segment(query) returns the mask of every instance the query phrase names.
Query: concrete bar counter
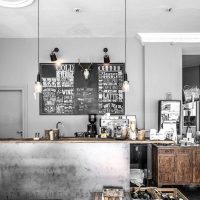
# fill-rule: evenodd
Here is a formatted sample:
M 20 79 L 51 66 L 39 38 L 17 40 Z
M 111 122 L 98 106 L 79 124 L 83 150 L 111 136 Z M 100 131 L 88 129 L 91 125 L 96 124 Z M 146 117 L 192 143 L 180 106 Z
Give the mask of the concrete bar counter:
M 12 141 L 1 141 L 0 146 L 0 199 L 3 200 L 18 200 L 55 199 L 70 200 L 74 199 L 81 200 L 86 200 L 90 199 L 90 192 L 101 191 L 104 185 L 110 185 L 123 186 L 124 189 L 129 190 L 129 144 L 121 142 L 117 143 L 75 143 L 55 141 L 51 142 L 47 141 L 32 142 Z
M 127 191 L 129 190 L 130 170 L 130 143 L 173 143 L 170 141 L 140 141 L 122 140 L 104 139 L 82 138 L 66 138 L 55 141 L 47 141 L 43 140 L 39 141 L 34 141 L 30 138 L 18 139 L 0 139 L 0 199 L 4 200 L 25 200 L 48 199 L 55 199 L 70 200 L 75 199 L 80 200 L 86 200 L 91 199 L 91 192 L 101 191 L 104 185 L 122 186 Z

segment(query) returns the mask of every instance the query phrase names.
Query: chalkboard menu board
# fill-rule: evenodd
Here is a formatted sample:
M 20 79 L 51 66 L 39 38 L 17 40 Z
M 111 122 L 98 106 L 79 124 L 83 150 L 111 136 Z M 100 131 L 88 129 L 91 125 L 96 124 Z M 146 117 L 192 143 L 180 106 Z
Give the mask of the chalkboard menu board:
M 124 70 L 124 63 L 115 63 L 107 65 L 97 63 L 89 64 L 91 63 L 81 63 L 81 67 L 78 63 L 64 63 L 57 67 L 52 63 L 40 63 L 40 72 L 42 81 L 43 89 L 40 95 L 40 115 L 74 115 L 97 114 L 103 114 L 107 113 L 116 114 L 124 114 L 125 110 L 124 101 L 124 94 L 122 91 L 123 78 Z M 86 80 L 83 73 L 83 69 L 87 69 L 91 65 L 89 78 Z
M 112 114 L 124 114 L 124 94 L 122 90 L 123 80 L 124 68 L 124 64 L 120 64 L 104 65 L 102 64 L 98 66 L 98 78 L 99 96 L 98 100 L 99 110 L 99 114 L 111 113 Z

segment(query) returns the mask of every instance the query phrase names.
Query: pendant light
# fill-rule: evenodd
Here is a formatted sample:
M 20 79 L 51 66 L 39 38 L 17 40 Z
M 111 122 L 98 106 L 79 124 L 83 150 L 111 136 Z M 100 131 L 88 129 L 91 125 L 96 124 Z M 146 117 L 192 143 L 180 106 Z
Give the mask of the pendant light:
M 123 92 L 128 92 L 129 90 L 129 84 L 128 77 L 126 72 L 126 68 L 127 54 L 127 28 L 126 13 L 126 0 L 125 1 L 125 41 L 124 39 L 125 45 L 125 69 L 123 84 L 122 88 Z
M 39 65 L 40 67 L 39 58 L 39 52 L 40 54 L 39 49 L 39 0 L 38 1 L 38 68 L 37 81 L 35 83 L 34 92 L 35 98 L 37 93 L 41 93 L 42 92 L 42 88 L 41 77 L 39 71 Z

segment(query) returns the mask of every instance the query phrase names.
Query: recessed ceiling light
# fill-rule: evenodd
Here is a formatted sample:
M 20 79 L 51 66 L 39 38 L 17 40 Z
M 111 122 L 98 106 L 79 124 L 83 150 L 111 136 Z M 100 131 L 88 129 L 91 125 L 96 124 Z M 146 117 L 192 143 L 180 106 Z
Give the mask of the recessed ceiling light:
M 33 0 L 0 0 L 0 6 L 4 7 L 13 8 L 18 8 L 25 7 L 30 5 L 35 1 Z
M 173 12 L 174 9 L 172 7 L 168 7 L 167 9 L 166 7 L 166 12 L 170 12 L 169 13 Z
M 80 13 L 81 9 L 80 8 L 76 8 L 73 10 L 77 13 Z

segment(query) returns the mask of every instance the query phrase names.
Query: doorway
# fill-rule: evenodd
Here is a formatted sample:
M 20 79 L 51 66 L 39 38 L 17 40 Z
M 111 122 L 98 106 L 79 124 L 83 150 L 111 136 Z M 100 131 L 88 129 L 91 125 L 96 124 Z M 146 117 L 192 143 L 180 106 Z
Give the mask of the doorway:
M 24 89 L 22 88 L 0 88 L 0 138 L 15 138 L 25 136 L 24 134 L 26 133 L 25 128 L 26 130 L 25 123 L 25 114 L 24 93 Z

